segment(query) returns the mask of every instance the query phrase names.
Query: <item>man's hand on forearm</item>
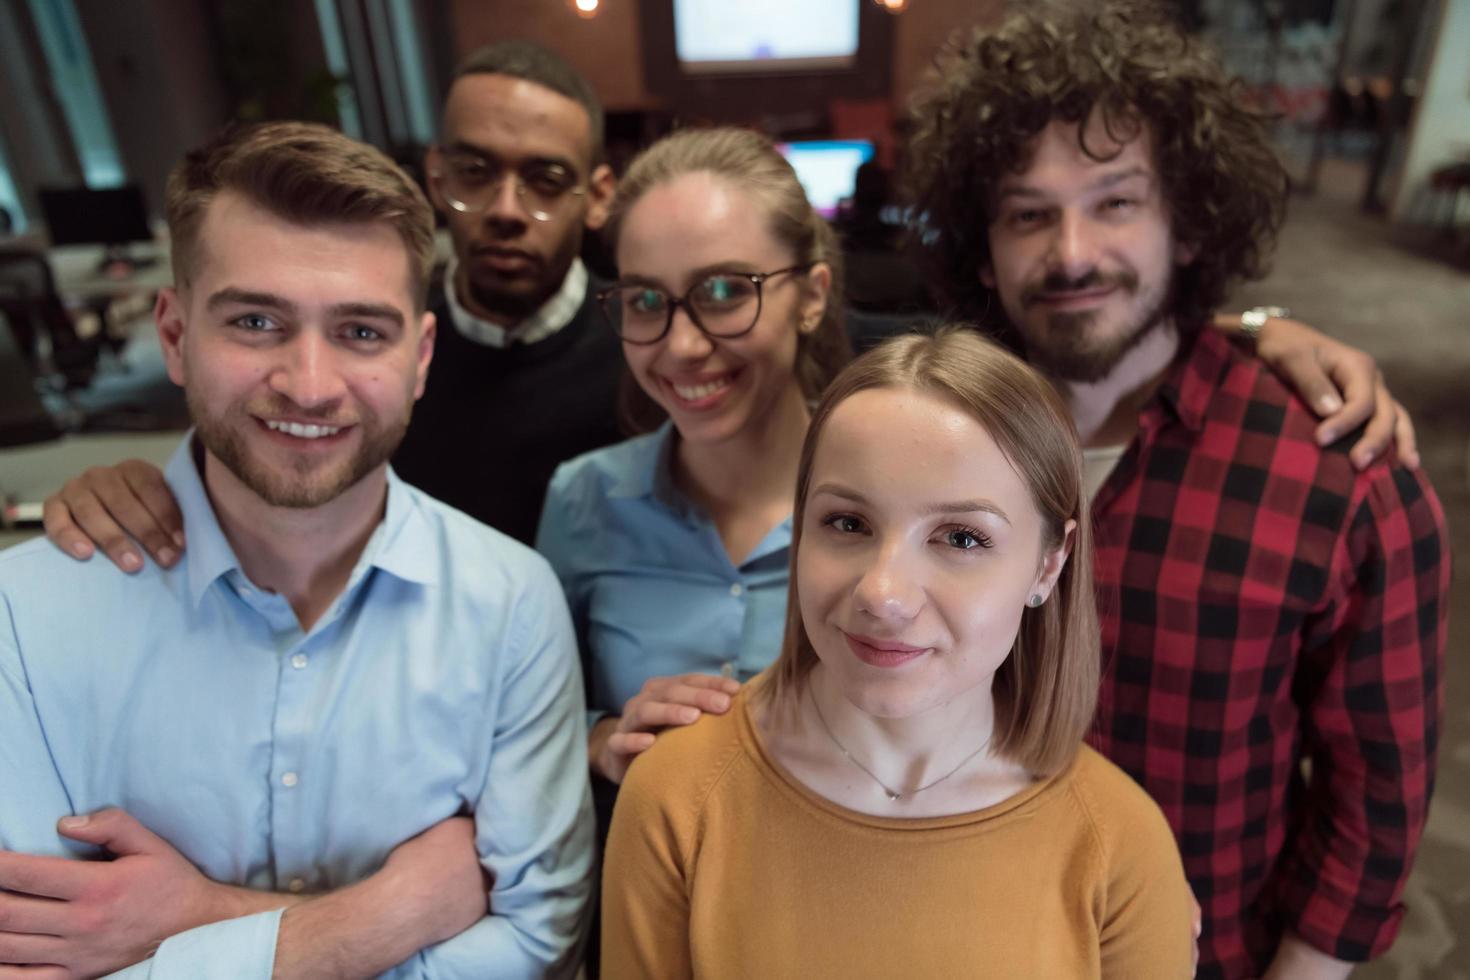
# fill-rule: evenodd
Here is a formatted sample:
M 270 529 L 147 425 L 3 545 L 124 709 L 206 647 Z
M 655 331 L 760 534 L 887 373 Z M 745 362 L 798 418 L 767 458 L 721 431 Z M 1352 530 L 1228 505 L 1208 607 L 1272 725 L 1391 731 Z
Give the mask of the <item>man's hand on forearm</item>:
M 57 826 L 62 836 L 107 849 L 113 860 L 85 861 L 0 851 L 0 964 L 47 964 L 60 968 L 59 975 L 75 977 L 104 975 L 145 959 L 169 936 L 207 923 L 289 905 L 297 899 L 225 886 L 210 881 L 172 847 L 121 809 L 107 809 L 87 817 L 64 818 Z
M 443 941 L 467 929 L 488 913 L 488 884 L 475 847 L 473 821 L 465 816 L 444 821 L 396 848 L 380 871 L 360 882 L 290 908 L 281 920 L 276 949 L 274 980 L 312 980 L 316 978 L 372 977 L 391 968 L 424 948 Z

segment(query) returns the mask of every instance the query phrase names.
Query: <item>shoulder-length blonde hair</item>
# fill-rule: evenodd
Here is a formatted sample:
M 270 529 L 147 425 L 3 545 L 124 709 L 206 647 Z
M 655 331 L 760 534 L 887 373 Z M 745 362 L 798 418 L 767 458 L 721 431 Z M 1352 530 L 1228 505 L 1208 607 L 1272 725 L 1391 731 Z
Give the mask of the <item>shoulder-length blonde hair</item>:
M 879 388 L 907 389 L 941 398 L 971 415 L 990 435 L 1023 480 L 1042 519 L 1045 550 L 1062 545 L 1067 521 L 1077 521 L 1070 556 L 1047 603 L 1025 610 L 1012 651 L 995 675 L 993 690 L 996 708 L 994 751 L 1041 776 L 1056 773 L 1070 764 L 1094 715 L 1100 675 L 1100 635 L 1093 588 L 1089 516 L 1076 432 L 1066 407 L 1050 384 L 1021 360 L 967 328 L 951 326 L 931 336 L 910 335 L 892 339 L 854 361 L 833 381 L 816 409 L 802 451 L 793 517 L 787 616 L 782 651 L 760 691 L 775 705 L 795 706 L 818 659 L 802 621 L 797 567 L 813 459 L 826 422 L 836 407 L 856 392 Z

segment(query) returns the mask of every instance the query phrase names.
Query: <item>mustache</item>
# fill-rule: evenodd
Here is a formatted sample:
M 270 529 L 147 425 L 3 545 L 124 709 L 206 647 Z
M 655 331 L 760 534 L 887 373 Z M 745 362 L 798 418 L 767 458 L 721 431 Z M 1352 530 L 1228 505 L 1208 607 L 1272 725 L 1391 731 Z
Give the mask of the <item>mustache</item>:
M 304 422 L 336 426 L 354 424 L 354 420 L 338 416 L 341 405 L 336 402 L 310 409 L 301 407 L 289 400 L 275 400 L 251 403 L 245 406 L 245 414 L 265 418 L 278 418 L 285 417 Z
M 1022 289 L 1021 300 L 1023 305 L 1030 305 L 1043 296 L 1052 294 L 1089 291 L 1108 288 L 1117 288 L 1127 292 L 1135 291 L 1138 285 L 1138 274 L 1126 270 L 1105 274 L 1095 268 L 1080 276 L 1072 277 L 1058 271 L 1049 272 L 1040 280 L 1029 283 Z

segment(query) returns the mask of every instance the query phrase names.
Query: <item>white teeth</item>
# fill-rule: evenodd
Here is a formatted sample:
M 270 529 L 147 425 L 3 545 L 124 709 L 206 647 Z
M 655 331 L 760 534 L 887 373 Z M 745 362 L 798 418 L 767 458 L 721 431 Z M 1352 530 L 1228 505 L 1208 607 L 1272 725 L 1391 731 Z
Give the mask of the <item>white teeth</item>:
M 282 432 L 298 438 L 315 439 L 337 434 L 341 429 L 341 427 L 273 421 L 267 420 L 266 425 L 274 431 Z
M 729 378 L 723 378 L 715 381 L 695 386 L 672 385 L 676 392 L 682 399 L 691 401 L 704 398 L 729 386 Z

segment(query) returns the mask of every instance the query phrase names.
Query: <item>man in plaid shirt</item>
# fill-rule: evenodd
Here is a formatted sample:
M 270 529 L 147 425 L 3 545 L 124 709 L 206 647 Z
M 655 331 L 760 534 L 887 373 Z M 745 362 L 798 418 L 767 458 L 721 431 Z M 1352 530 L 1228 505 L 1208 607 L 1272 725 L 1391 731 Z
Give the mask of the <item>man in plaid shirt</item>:
M 1052 377 L 1068 399 L 1084 444 L 1093 502 L 1106 675 L 1093 744 L 1147 787 L 1172 823 L 1203 914 L 1200 977 L 1337 978 L 1390 946 L 1403 915 L 1402 892 L 1424 824 L 1434 775 L 1450 558 L 1442 510 L 1425 478 L 1389 456 L 1355 467 L 1347 439 L 1320 445 L 1314 415 L 1271 373 L 1205 324 L 1235 280 L 1261 275 L 1284 211 L 1287 182 L 1258 115 L 1210 55 L 1150 8 L 1108 2 L 1085 11 L 1027 8 L 959 43 L 918 105 L 910 153 L 912 187 L 931 228 L 923 247 L 936 281 L 961 313 L 983 322 Z

